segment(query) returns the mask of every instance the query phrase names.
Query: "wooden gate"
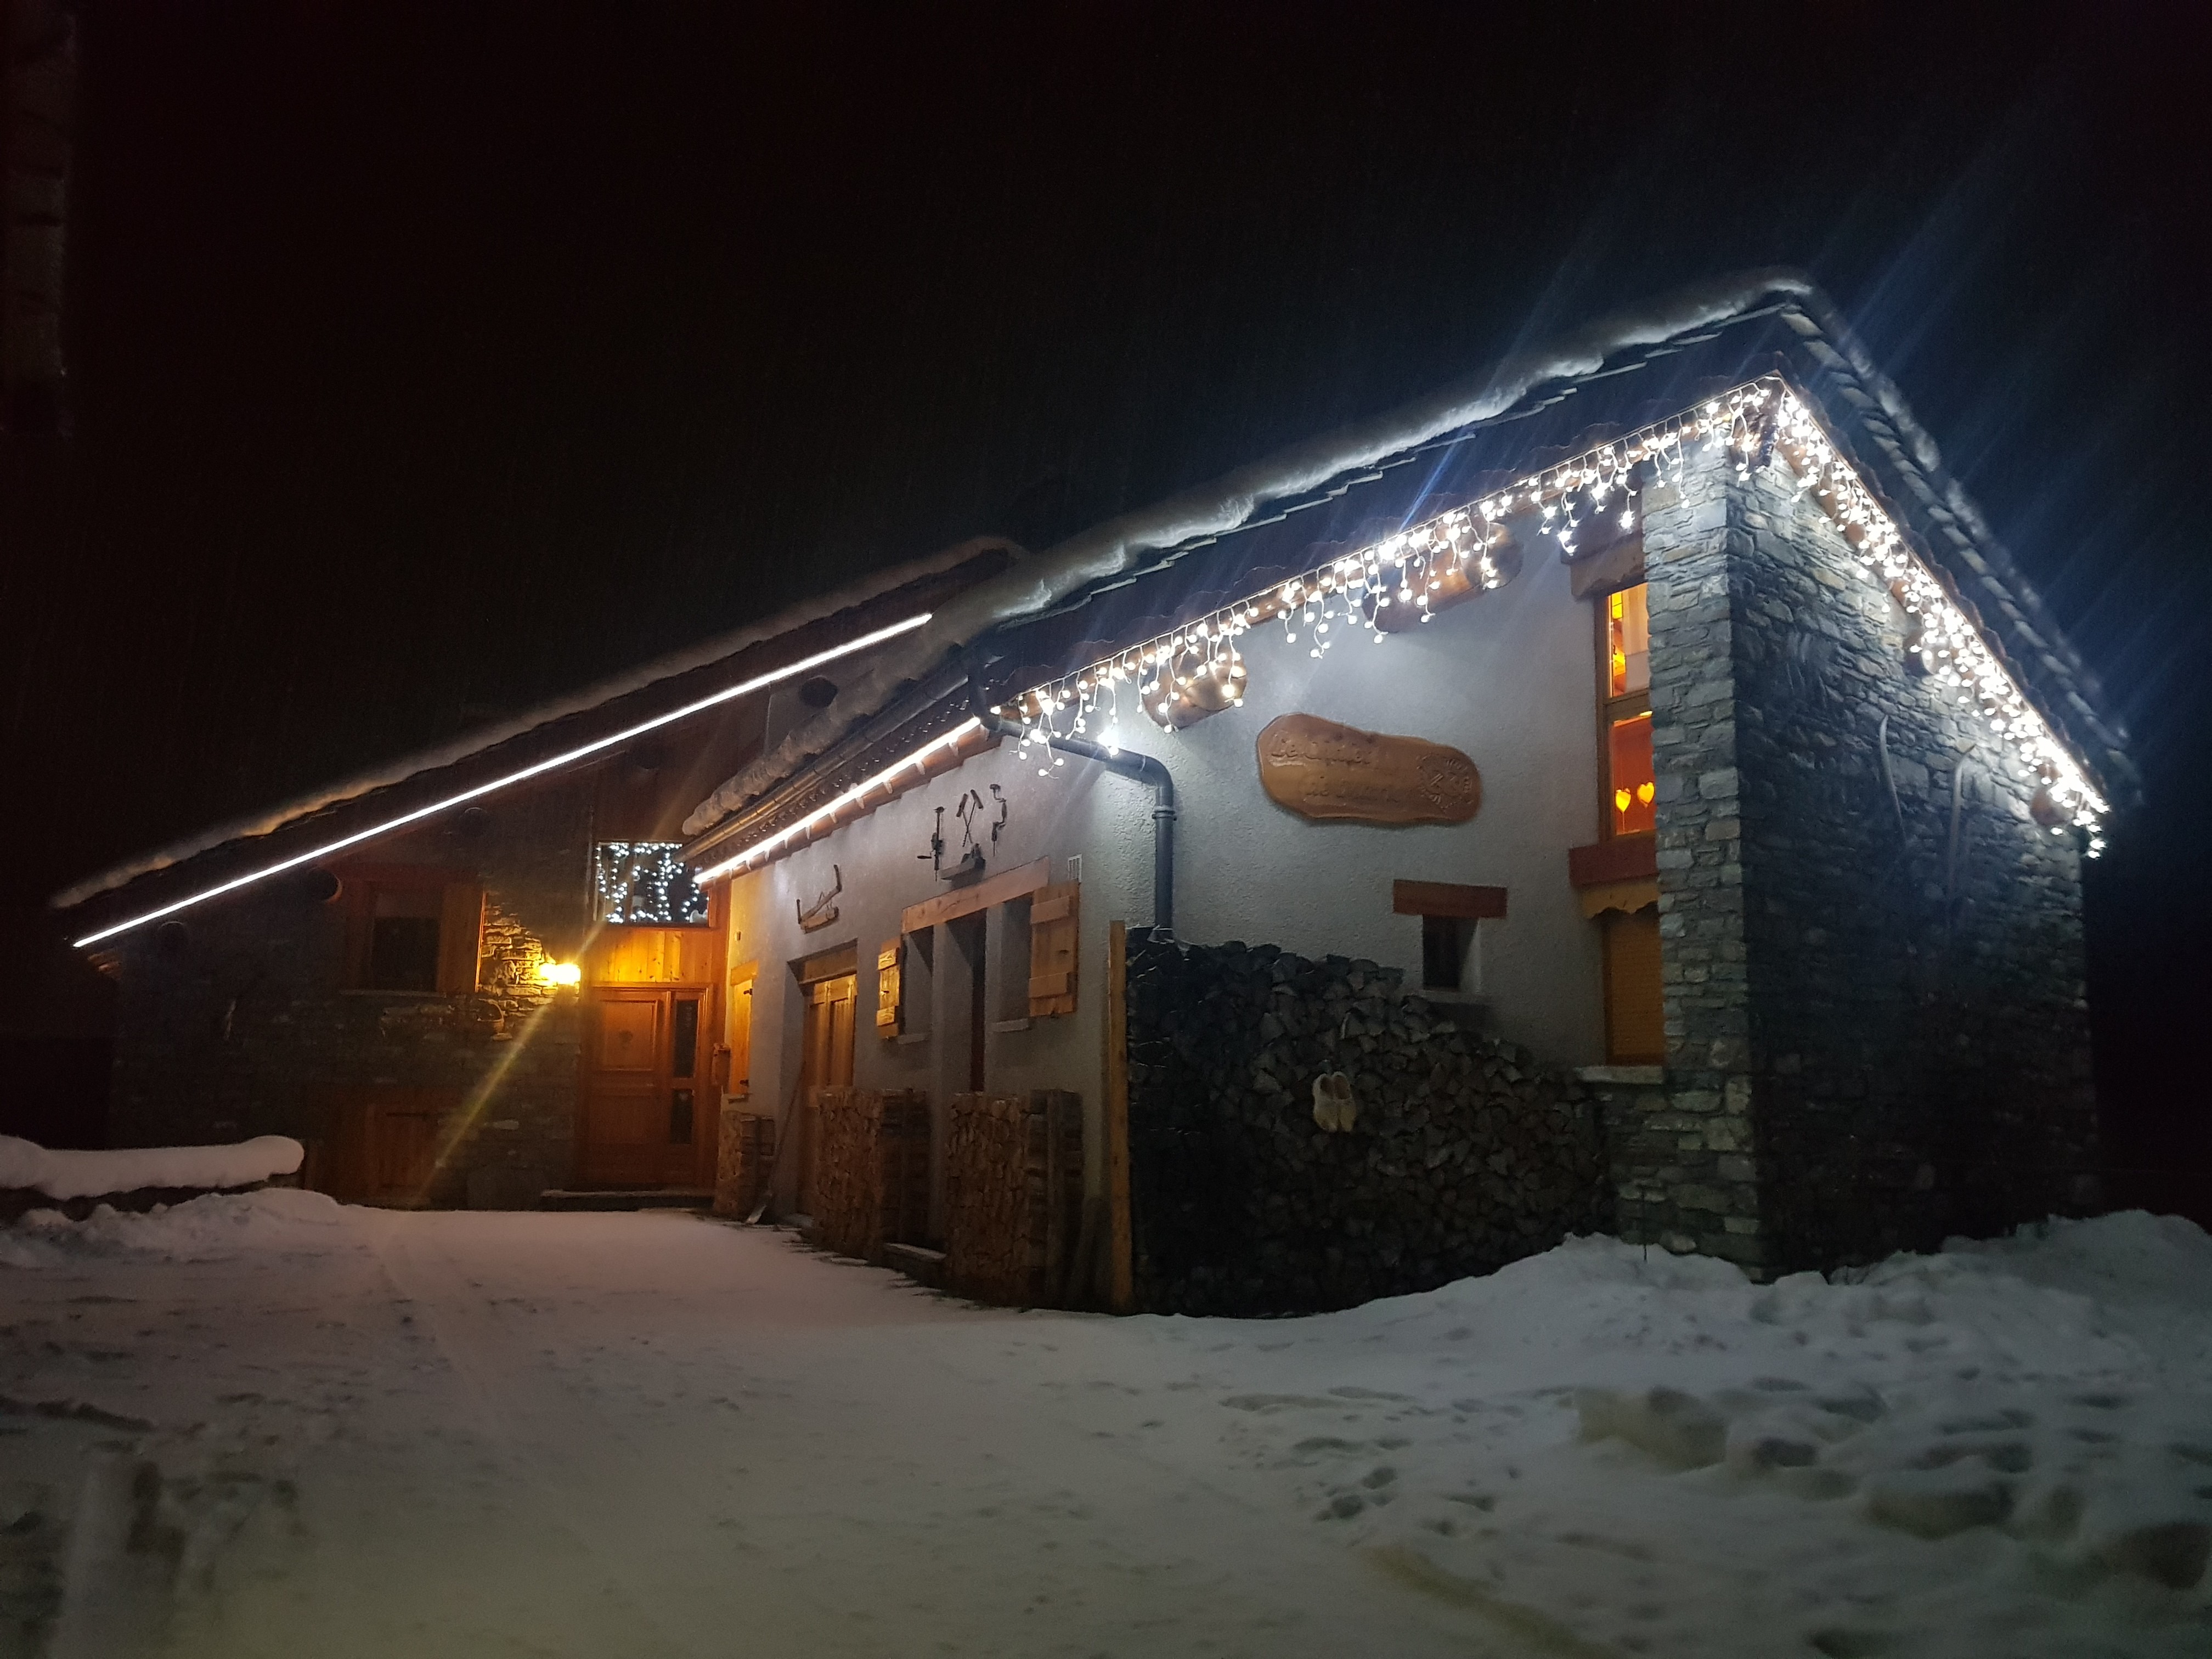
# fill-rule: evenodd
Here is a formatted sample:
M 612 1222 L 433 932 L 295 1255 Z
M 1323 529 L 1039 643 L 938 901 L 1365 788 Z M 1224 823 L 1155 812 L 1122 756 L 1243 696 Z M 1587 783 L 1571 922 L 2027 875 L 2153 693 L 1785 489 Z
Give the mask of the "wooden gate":
M 337 1086 L 329 1091 L 328 1146 L 319 1163 L 317 1186 L 341 1201 L 414 1207 L 428 1202 L 441 1151 L 461 1103 L 461 1091 L 453 1088 L 372 1085 Z
M 813 1215 L 818 1161 L 817 1093 L 823 1089 L 849 1087 L 853 1079 L 857 975 L 851 972 L 805 985 L 798 1109 L 801 1115 L 797 1177 L 798 1206 L 802 1212 Z

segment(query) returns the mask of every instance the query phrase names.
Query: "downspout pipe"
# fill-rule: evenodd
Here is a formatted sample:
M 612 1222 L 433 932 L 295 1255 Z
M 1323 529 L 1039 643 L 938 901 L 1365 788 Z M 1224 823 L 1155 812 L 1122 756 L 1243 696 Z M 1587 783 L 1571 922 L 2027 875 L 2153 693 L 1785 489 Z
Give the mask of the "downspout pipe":
M 1154 797 L 1153 925 L 1156 930 L 1172 934 L 1174 924 L 1174 848 L 1177 812 L 1174 780 L 1165 765 L 1154 757 L 1133 751 L 1112 751 L 1085 738 L 1032 732 L 1032 740 L 1042 740 L 1051 748 L 1087 758 L 1119 775 L 1150 786 Z M 994 713 L 971 684 L 971 697 L 977 717 L 985 727 L 1000 736 L 1020 739 L 1025 728 Z

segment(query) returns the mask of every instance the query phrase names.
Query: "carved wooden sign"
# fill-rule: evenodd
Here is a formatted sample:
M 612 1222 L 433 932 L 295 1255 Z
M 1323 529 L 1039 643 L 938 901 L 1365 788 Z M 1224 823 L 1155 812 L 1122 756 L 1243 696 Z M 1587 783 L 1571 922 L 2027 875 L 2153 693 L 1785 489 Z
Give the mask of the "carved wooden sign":
M 1480 773 L 1470 758 L 1456 749 L 1416 738 L 1374 733 L 1300 713 L 1275 718 L 1258 736 L 1257 754 L 1262 787 L 1274 802 L 1311 820 L 1354 820 L 1381 824 L 1464 822 L 1474 817 L 1482 801 Z

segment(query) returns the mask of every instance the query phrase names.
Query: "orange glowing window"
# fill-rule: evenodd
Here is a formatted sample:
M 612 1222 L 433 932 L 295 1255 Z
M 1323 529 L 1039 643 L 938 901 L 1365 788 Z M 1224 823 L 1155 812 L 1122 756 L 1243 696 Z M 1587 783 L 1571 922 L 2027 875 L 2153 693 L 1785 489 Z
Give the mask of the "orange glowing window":
M 1651 714 L 1648 712 L 1609 722 L 1608 768 L 1612 833 L 1617 836 L 1651 831 L 1655 826 L 1655 782 Z
M 1640 584 L 1612 593 L 1607 599 L 1607 636 L 1608 696 L 1615 697 L 1648 691 L 1650 686 L 1649 627 L 1645 585 Z

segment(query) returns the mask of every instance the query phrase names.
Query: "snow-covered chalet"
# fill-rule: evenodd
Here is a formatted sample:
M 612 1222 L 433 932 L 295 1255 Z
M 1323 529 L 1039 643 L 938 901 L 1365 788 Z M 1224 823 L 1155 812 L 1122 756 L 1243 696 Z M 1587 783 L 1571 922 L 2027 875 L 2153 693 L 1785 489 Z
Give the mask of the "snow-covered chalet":
M 1807 280 L 1761 270 L 1665 296 L 1035 552 L 982 537 L 480 733 L 92 878 L 57 898 L 75 936 L 121 983 L 111 1123 L 118 1145 L 300 1137 L 314 1185 L 360 1201 L 504 1207 L 690 1194 L 726 1214 L 803 1218 L 817 1242 L 993 1301 L 1251 1313 L 1339 1305 L 1486 1269 L 1588 1230 L 1728 1258 L 1765 1276 L 2096 1206 L 2080 872 L 2135 779 L 2098 689 L 1893 386 Z

